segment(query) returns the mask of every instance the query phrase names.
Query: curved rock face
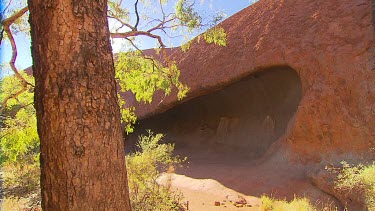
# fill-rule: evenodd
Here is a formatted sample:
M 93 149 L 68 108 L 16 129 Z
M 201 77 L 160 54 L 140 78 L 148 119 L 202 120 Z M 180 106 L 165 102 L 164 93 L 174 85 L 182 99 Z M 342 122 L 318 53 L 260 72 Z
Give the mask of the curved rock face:
M 255 73 L 265 73 L 272 67 L 288 66 L 295 70 L 301 83 L 301 101 L 289 107 L 290 111 L 285 112 L 285 117 L 275 117 L 271 115 L 267 120 L 266 106 L 260 108 L 249 106 L 242 107 L 238 104 L 230 105 L 231 109 L 238 109 L 235 114 L 252 115 L 253 123 L 238 122 L 230 116 L 215 116 L 216 126 L 228 129 L 237 124 L 236 130 L 246 126 L 248 131 L 259 130 L 263 123 L 277 131 L 275 135 L 296 157 L 308 161 L 318 162 L 334 154 L 347 153 L 366 153 L 370 147 L 375 147 L 375 121 L 374 108 L 375 54 L 374 21 L 371 0 L 328 0 L 324 1 L 304 0 L 262 0 L 225 20 L 221 25 L 227 32 L 227 47 L 222 47 L 195 42 L 187 53 L 176 50 L 172 55 L 181 70 L 181 80 L 191 88 L 187 98 L 181 102 L 177 101 L 175 95 L 164 98 L 159 92 L 151 105 L 138 105 L 129 93 L 126 100 L 132 105 L 136 105 L 139 116 L 144 119 L 166 111 L 186 102 L 197 97 L 220 90 L 237 81 Z M 261 85 L 265 91 L 264 96 L 253 97 L 259 101 L 273 98 L 269 103 L 276 109 L 280 104 L 278 97 L 287 99 L 275 85 L 284 79 L 283 73 L 290 75 L 290 71 L 284 71 L 275 78 Z M 251 97 L 244 91 L 239 91 L 232 97 L 240 101 Z M 192 130 L 197 131 L 201 114 L 192 109 L 188 116 L 194 116 L 197 126 Z M 294 120 L 286 131 L 286 121 L 294 114 Z M 182 104 L 178 115 L 183 117 L 186 113 Z M 284 121 L 283 126 L 279 128 L 278 123 L 272 123 L 275 119 Z M 271 139 L 260 137 L 267 145 Z M 249 82 L 257 86 L 257 81 L 250 78 Z M 212 102 L 205 102 L 203 106 L 211 106 Z M 203 117 L 209 119 L 211 110 Z M 227 143 L 226 138 L 221 138 L 220 141 Z M 246 132 L 242 132 L 234 135 L 241 136 Z M 284 115 L 283 111 L 276 115 Z M 281 94 L 275 98 L 271 96 Z
M 135 137 L 149 129 L 166 134 L 165 141 L 175 143 L 177 149 L 187 147 L 202 150 L 224 149 L 220 153 L 234 154 L 241 157 L 254 158 L 263 155 L 270 146 L 273 143 L 282 136 L 296 111 L 302 95 L 301 82 L 297 74 L 293 69 L 286 67 L 277 67 L 251 75 L 221 90 L 191 100 L 185 103 L 153 117 L 141 120 L 136 128 Z

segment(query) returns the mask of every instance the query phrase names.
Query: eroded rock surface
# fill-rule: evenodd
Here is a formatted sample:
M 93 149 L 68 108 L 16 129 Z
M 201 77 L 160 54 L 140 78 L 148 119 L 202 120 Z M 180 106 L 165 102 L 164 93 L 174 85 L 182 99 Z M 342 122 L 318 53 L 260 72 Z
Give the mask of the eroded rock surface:
M 374 87 L 375 75 L 374 30 L 371 0 L 335 0 L 321 1 L 299 0 L 262 0 L 257 3 L 243 10 L 224 21 L 221 25 L 227 32 L 227 46 L 223 47 L 201 43 L 194 43 L 188 53 L 183 53 L 177 49 L 173 51 L 172 56 L 177 62 L 182 72 L 180 77 L 191 89 L 185 101 L 200 96 L 219 90 L 254 73 L 264 71 L 276 66 L 288 66 L 296 71 L 301 81 L 302 97 L 295 115 L 295 121 L 283 139 L 288 149 L 292 150 L 295 159 L 307 162 L 319 162 L 334 155 L 348 152 L 359 153 L 366 153 L 370 147 L 375 145 L 374 131 L 375 125 L 374 105 L 375 105 Z M 167 110 L 181 103 L 172 95 L 162 100 L 163 96 L 159 92 L 151 105 L 139 105 L 129 93 L 127 97 L 128 105 L 136 105 L 139 117 L 145 118 Z M 239 97 L 246 96 L 242 92 Z
M 221 90 L 191 100 L 154 117 L 140 121 L 133 136 L 137 136 L 148 129 L 152 129 L 153 131 L 166 134 L 165 141 L 175 143 L 177 148 L 191 147 L 197 150 L 217 150 L 221 157 L 225 155 L 236 155 L 245 158 L 252 158 L 259 157 L 264 154 L 269 147 L 284 134 L 287 128 L 288 124 L 293 122 L 292 120 L 302 96 L 301 81 L 297 74 L 293 69 L 286 67 L 276 67 L 266 71 L 260 72 L 245 78 Z
M 191 90 L 183 101 L 177 101 L 175 94 L 165 98 L 161 93 L 157 93 L 151 105 L 138 105 L 131 93 L 126 93 L 129 106 L 136 106 L 138 115 L 141 119 L 136 134 L 147 128 L 166 133 L 169 140 L 185 148 L 193 146 L 196 151 L 191 151 L 197 161 L 209 162 L 209 158 L 216 162 L 225 160 L 225 153 L 231 152 L 228 157 L 242 156 L 228 165 L 244 163 L 241 157 L 252 158 L 262 157 L 261 161 L 255 163 L 256 168 L 250 167 L 239 174 L 223 175 L 213 174 L 215 168 L 205 170 L 206 175 L 192 175 L 197 178 L 215 177 L 229 187 L 240 187 L 239 181 L 250 171 L 252 176 L 244 184 L 258 185 L 258 189 L 247 194 L 259 194 L 267 184 L 260 182 L 265 174 L 274 180 L 279 175 L 269 175 L 279 167 L 272 160 L 284 159 L 305 167 L 291 171 L 294 165 L 285 171 L 276 174 L 292 176 L 287 181 L 275 182 L 274 186 L 280 185 L 280 191 L 286 190 L 286 184 L 303 194 L 315 194 L 316 190 L 308 185 L 298 187 L 298 181 L 308 182 L 341 200 L 342 205 L 347 204 L 346 199 L 333 189 L 333 178 L 328 178 L 319 169 L 313 174 L 308 175 L 314 165 L 336 164 L 347 157 L 369 160 L 375 160 L 369 149 L 375 146 L 375 44 L 373 8 L 371 0 L 328 0 L 324 1 L 304 0 L 261 0 L 224 21 L 221 25 L 227 32 L 227 47 L 222 47 L 201 43 L 194 43 L 186 54 L 177 49 L 171 50 L 171 57 L 176 60 L 181 72 L 181 80 L 189 86 Z M 265 76 L 275 72 L 279 71 L 275 78 Z M 293 80 L 283 81 L 291 75 Z M 211 154 L 213 147 L 218 155 Z M 230 95 L 225 94 L 232 90 Z M 247 81 L 247 86 L 242 86 Z

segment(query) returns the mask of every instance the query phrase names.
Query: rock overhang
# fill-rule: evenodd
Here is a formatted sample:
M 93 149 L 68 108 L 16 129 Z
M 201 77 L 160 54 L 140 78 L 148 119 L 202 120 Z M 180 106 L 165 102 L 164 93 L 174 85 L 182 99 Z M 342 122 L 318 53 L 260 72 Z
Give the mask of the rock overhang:
M 290 67 L 296 71 L 301 80 L 302 98 L 295 116 L 294 122 L 287 134 L 282 138 L 285 146 L 305 158 L 319 162 L 324 155 L 349 152 L 358 153 L 366 153 L 370 147 L 375 145 L 373 131 L 375 126 L 373 108 L 375 101 L 374 88 L 371 84 L 375 79 L 374 73 L 375 68 L 374 61 L 374 27 L 372 19 L 371 2 L 367 0 L 340 0 L 318 1 L 300 0 L 282 1 L 261 0 L 257 3 L 237 13 L 220 24 L 227 32 L 227 46 L 223 47 L 201 43 L 194 42 L 188 52 L 184 53 L 178 49 L 171 52 L 171 58 L 175 60 L 181 71 L 181 81 L 190 87 L 190 91 L 184 100 L 178 101 L 174 94 L 164 98 L 162 92 L 156 94 L 151 105 L 139 105 L 130 94 L 126 93 L 126 99 L 129 105 L 137 107 L 137 113 L 141 119 L 147 118 L 170 109 L 189 100 L 221 89 L 252 74 L 274 67 Z
M 273 144 L 285 134 L 288 129 L 288 125 L 293 123 L 294 116 L 302 96 L 301 82 L 299 77 L 295 71 L 289 67 L 275 67 L 249 76 L 220 90 L 192 99 L 165 112 L 146 119 L 140 120 L 136 128 L 135 133 L 131 137 L 133 140 L 141 134 L 150 129 L 155 132 L 166 134 L 164 138 L 165 142 L 175 143 L 176 150 L 188 147 L 196 151 L 212 151 L 221 152 L 222 157 L 227 156 L 245 159 L 253 159 L 261 157 L 268 149 Z

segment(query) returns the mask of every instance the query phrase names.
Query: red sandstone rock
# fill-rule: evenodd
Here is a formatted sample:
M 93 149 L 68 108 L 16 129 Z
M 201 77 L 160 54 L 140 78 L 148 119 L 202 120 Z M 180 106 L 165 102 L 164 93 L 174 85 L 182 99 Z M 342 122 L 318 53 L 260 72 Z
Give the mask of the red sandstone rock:
M 310 179 L 315 186 L 327 193 L 332 194 L 343 203 L 355 209 L 363 208 L 363 201 L 362 197 L 350 198 L 334 189 L 333 177 L 329 179 L 321 167 L 328 163 L 337 163 L 342 160 L 362 158 L 373 161 L 375 157 L 368 149 L 375 147 L 375 50 L 374 17 L 371 0 L 327 0 L 323 1 L 307 0 L 262 0 L 230 17 L 221 24 L 227 34 L 227 47 L 222 47 L 201 43 L 194 43 L 187 54 L 175 49 L 171 54 L 181 70 L 181 80 L 191 88 L 188 97 L 179 103 L 174 94 L 165 98 L 160 92 L 155 95 L 152 105 L 139 105 L 131 94 L 127 92 L 127 102 L 132 106 L 136 106 L 138 116 L 146 121 L 156 114 L 174 112 L 167 118 L 150 120 L 151 124 L 159 124 L 160 128 L 165 128 L 164 123 L 172 121 L 172 138 L 176 139 L 183 138 L 196 144 L 200 150 L 205 143 L 209 152 L 215 145 L 226 144 L 224 150 L 220 148 L 216 149 L 219 155 L 215 160 L 224 160 L 228 144 L 217 139 L 235 131 L 244 123 L 254 120 L 253 136 L 247 139 L 254 142 L 248 144 L 252 149 L 246 151 L 247 155 L 264 150 L 261 144 L 272 139 L 276 139 L 255 168 L 264 169 L 258 175 L 270 176 L 273 180 L 257 186 L 254 180 L 246 182 L 254 184 L 251 188 L 259 191 L 273 184 L 285 185 L 285 182 L 278 184 L 277 174 L 295 174 L 304 179 Z M 302 96 L 292 117 L 276 119 L 266 113 L 268 104 L 259 104 L 256 112 L 247 113 L 248 119 L 242 120 L 235 116 L 219 116 L 215 123 L 217 127 L 207 124 L 198 129 L 200 115 L 191 122 L 186 121 L 186 127 L 180 126 L 174 116 L 182 116 L 189 111 L 189 103 L 201 96 L 221 90 L 250 75 L 256 77 L 276 67 L 284 73 L 277 76 L 280 81 L 285 79 L 284 75 L 291 74 L 290 68 L 294 69 L 299 78 Z M 274 98 L 273 92 L 278 92 L 278 80 L 268 80 L 261 83 L 262 89 L 249 89 L 254 95 L 261 96 L 268 82 L 272 88 L 265 93 L 265 98 Z M 241 179 L 242 175 L 237 177 L 220 172 L 226 175 L 210 174 L 216 178 L 220 178 L 224 181 L 231 180 L 225 185 L 236 184 L 232 178 Z M 277 171 L 280 167 L 285 162 L 293 161 L 297 164 L 287 173 Z M 280 120 L 284 123 L 283 134 L 272 134 L 276 127 L 280 127 Z M 295 192 L 299 183 L 293 179 L 288 181 Z M 239 102 L 245 101 L 246 92 L 236 95 Z M 217 106 L 205 103 L 201 105 L 212 105 L 211 110 L 215 110 L 222 102 L 218 99 Z M 257 111 L 263 112 L 264 120 L 257 118 Z M 246 148 L 245 142 L 239 142 L 238 148 Z M 184 109 L 174 110 L 182 103 L 186 105 Z M 285 194 L 291 189 L 283 188 L 278 190 Z M 199 103 L 187 116 L 192 116 Z M 272 170 L 277 172 L 275 177 L 269 175 Z M 238 150 L 228 157 L 240 154 Z M 254 103 L 263 99 L 256 97 Z M 288 95 L 288 91 L 280 94 Z
M 294 118 L 280 142 L 288 149 L 292 150 L 293 158 L 307 162 L 320 162 L 330 156 L 345 153 L 367 153 L 369 148 L 375 145 L 374 85 L 375 77 L 374 29 L 371 5 L 371 0 L 330 0 L 324 1 L 302 0 L 261 0 L 224 21 L 221 25 L 226 31 L 228 40 L 226 48 L 202 43 L 194 43 L 188 53 L 177 51 L 172 54 L 181 70 L 181 80 L 191 88 L 185 101 L 220 89 L 248 75 L 277 66 L 288 66 L 296 70 L 301 80 L 303 95 Z M 173 96 L 169 96 L 161 102 L 162 96 L 159 92 L 151 105 L 139 105 L 135 103 L 134 98 L 128 95 L 127 101 L 131 105 L 136 105 L 138 114 L 142 119 L 167 110 L 181 103 Z

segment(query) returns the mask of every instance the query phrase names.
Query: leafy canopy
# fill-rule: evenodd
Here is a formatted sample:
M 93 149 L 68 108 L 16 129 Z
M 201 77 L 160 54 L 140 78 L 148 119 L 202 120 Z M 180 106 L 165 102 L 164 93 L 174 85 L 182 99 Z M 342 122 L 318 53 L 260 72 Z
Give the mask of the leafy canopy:
M 157 60 L 140 57 L 138 52 L 130 52 L 126 53 L 119 53 L 118 58 L 115 64 L 116 76 L 123 92 L 131 90 L 134 93 L 137 101 L 151 104 L 153 95 L 156 90 L 163 90 L 167 96 L 172 92 L 172 87 L 176 87 L 178 90 L 178 98 L 182 99 L 186 94 L 189 89 L 186 85 L 182 84 L 179 79 L 180 73 L 175 63 L 171 64 L 169 67 L 165 67 Z

